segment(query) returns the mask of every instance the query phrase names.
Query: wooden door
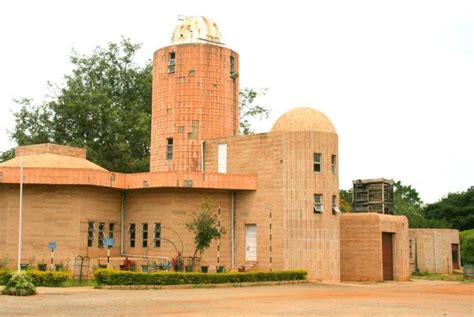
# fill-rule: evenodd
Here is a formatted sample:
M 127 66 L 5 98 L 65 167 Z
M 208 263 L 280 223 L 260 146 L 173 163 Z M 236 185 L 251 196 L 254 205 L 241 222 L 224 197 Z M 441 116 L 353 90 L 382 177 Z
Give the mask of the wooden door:
M 382 235 L 382 247 L 383 269 L 383 279 L 386 280 L 393 280 L 393 234 L 391 233 L 383 232 Z
M 256 224 L 247 224 L 246 227 L 246 261 L 252 262 L 256 262 L 257 260 L 257 239 Z
M 453 270 L 457 270 L 460 268 L 459 263 L 459 245 L 457 244 L 452 244 L 452 264 Z

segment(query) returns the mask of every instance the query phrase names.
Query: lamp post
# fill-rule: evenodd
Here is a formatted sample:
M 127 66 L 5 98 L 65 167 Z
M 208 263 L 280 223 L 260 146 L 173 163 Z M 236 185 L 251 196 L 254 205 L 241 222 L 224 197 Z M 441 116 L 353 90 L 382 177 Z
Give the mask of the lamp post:
M 17 270 L 19 273 L 21 269 L 22 237 L 22 224 L 23 202 L 23 154 L 21 154 L 20 159 L 20 187 L 19 208 L 19 221 L 18 248 L 18 257 Z

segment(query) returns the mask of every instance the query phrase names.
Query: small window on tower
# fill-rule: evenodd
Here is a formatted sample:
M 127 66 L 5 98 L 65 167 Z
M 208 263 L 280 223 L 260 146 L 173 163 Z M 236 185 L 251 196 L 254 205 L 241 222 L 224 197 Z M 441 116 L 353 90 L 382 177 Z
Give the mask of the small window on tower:
M 168 160 L 172 160 L 173 158 L 173 138 L 167 138 L 166 158 Z
M 331 169 L 333 174 L 335 175 L 337 171 L 337 159 L 336 155 L 332 155 L 331 158 Z
M 321 153 L 314 153 L 314 158 L 313 171 L 316 172 L 321 172 L 322 159 L 321 155 L 322 157 Z
M 175 73 L 176 59 L 176 54 L 175 52 L 171 52 L 169 53 L 168 68 L 168 73 Z
M 235 61 L 234 56 L 230 56 L 230 77 L 233 78 L 235 73 Z
M 314 203 L 313 210 L 314 208 L 314 213 L 322 213 L 323 209 L 322 199 L 322 195 L 320 194 L 314 194 Z
M 332 213 L 335 214 L 340 213 L 340 211 L 338 207 L 337 206 L 337 197 L 338 196 L 334 195 L 332 197 Z

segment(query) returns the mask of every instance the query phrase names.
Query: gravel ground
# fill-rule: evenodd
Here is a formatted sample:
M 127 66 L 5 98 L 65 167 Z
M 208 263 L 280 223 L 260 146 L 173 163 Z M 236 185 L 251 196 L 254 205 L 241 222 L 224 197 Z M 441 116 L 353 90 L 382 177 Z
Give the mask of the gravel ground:
M 365 316 L 373 317 L 378 316 L 427 316 L 431 317 L 442 316 L 474 316 L 474 284 L 455 282 L 427 281 L 418 280 L 413 282 L 390 282 L 378 284 L 310 284 L 211 289 L 173 289 L 151 290 L 101 290 L 88 287 L 72 288 L 38 288 L 38 295 L 29 297 L 0 296 L 0 316 L 165 316 L 169 315 L 192 316 Z

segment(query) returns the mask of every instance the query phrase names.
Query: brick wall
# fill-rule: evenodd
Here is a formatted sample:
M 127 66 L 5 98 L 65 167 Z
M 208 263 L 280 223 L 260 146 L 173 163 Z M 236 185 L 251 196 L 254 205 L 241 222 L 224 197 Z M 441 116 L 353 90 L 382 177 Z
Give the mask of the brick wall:
M 171 258 L 176 256 L 176 250 L 173 244 L 181 251 L 181 241 L 173 231 L 177 232 L 184 244 L 184 256 L 193 256 L 194 246 L 193 234 L 186 229 L 185 224 L 191 221 L 194 213 L 198 211 L 203 200 L 210 198 L 213 206 L 212 211 L 217 218 L 219 207 L 221 211 L 221 226 L 225 232 L 220 242 L 220 264 L 230 269 L 230 193 L 226 191 L 220 191 L 189 189 L 167 189 L 161 190 L 150 189 L 146 190 L 135 190 L 126 192 L 125 217 L 125 241 L 124 250 L 126 254 L 143 256 L 147 254 L 151 256 L 163 256 Z M 202 263 L 210 266 L 210 271 L 214 271 L 217 264 L 217 243 L 215 240 L 203 254 Z M 162 228 L 161 233 L 162 240 L 159 248 L 155 247 L 151 242 L 153 238 L 153 228 L 155 223 L 161 223 Z M 134 248 L 130 247 L 130 236 L 128 230 L 130 223 L 136 223 L 136 244 Z M 148 236 L 149 244 L 148 248 L 142 246 L 142 223 L 148 223 Z
M 277 269 L 306 269 L 309 273 L 308 277 L 312 280 L 339 281 L 340 277 L 339 246 L 339 216 L 332 214 L 331 206 L 332 194 L 338 196 L 338 172 L 334 176 L 331 171 L 331 154 L 337 155 L 337 135 L 330 133 L 308 132 L 295 132 L 287 133 L 278 132 L 248 136 L 222 139 L 206 140 L 205 152 L 206 156 L 205 164 L 206 172 L 217 172 L 217 147 L 219 143 L 226 143 L 228 149 L 227 172 L 232 173 L 257 173 L 258 190 L 254 192 L 238 192 L 236 196 L 236 258 L 238 266 L 248 264 L 245 260 L 245 224 L 257 224 L 257 267 L 262 270 Z M 318 215 L 313 212 L 313 196 L 316 192 L 323 195 L 324 212 Z M 318 173 L 313 172 L 313 153 L 323 153 L 322 171 Z M 270 211 L 272 215 L 272 229 L 270 233 Z
M 232 136 L 238 134 L 239 124 L 239 83 L 238 75 L 234 80 L 230 75 L 230 56 L 234 57 L 236 73 L 239 69 L 239 58 L 237 53 L 227 48 L 221 46 L 205 44 L 185 44 L 169 46 L 158 50 L 154 53 L 151 140 L 150 171 L 199 171 L 201 163 L 200 144 L 201 140 L 205 139 Z M 166 160 L 166 154 L 167 138 L 173 138 L 173 160 Z M 168 73 L 169 55 L 172 51 L 176 54 L 176 64 L 174 73 Z
M 346 281 L 372 281 L 374 282 L 383 281 L 382 240 L 382 232 L 386 232 L 393 233 L 393 265 L 394 280 L 403 281 L 408 280 L 410 275 L 409 263 L 408 240 L 408 222 L 405 216 L 399 216 L 383 215 L 375 213 L 346 213 L 341 215 L 341 280 Z
M 106 256 L 105 249 L 97 248 L 97 233 L 93 248 L 87 248 L 87 222 L 91 221 L 108 223 L 113 222 L 119 225 L 120 195 L 119 191 L 89 187 L 70 186 L 24 185 L 22 244 L 22 263 L 27 263 L 31 258 L 35 262 L 43 261 L 48 263 L 50 258 L 50 252 L 47 247 L 49 242 L 57 241 L 57 248 L 55 255 L 56 263 L 62 261 L 72 263 L 73 258 L 78 255 L 87 255 L 91 257 Z M 18 185 L 2 185 L 0 189 L 0 216 L 8 225 L 4 234 L 6 243 L 4 248 L 0 250 L 0 257 L 7 256 L 11 259 L 10 266 L 15 267 L 17 262 L 18 242 L 19 187 Z M 114 248 L 112 254 L 117 256 L 119 248 Z M 118 230 L 116 237 L 120 237 Z
M 412 255 L 411 259 L 412 267 L 412 271 L 416 271 L 416 267 L 421 272 L 452 273 L 453 271 L 452 256 L 452 244 L 458 244 L 459 249 L 460 251 L 459 231 L 450 229 L 410 229 L 409 233 L 412 246 Z
M 69 156 L 85 159 L 86 157 L 86 150 L 81 148 L 74 147 L 62 145 L 52 144 L 38 144 L 36 145 L 20 146 L 16 148 L 15 153 L 16 157 L 23 156 L 38 154 L 43 154 L 48 153 Z

